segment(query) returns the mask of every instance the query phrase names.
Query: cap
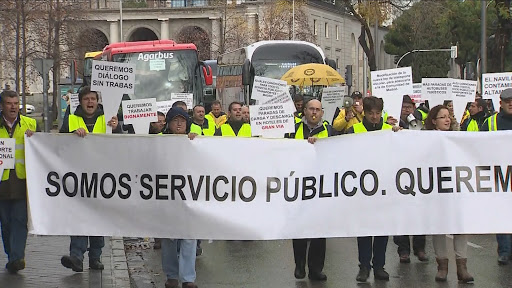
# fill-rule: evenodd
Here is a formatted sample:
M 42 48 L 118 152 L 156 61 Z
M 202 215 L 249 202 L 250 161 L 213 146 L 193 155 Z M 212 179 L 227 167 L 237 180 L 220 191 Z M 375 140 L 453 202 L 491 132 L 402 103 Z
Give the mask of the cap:
M 503 90 L 500 95 L 500 97 L 503 101 L 504 100 L 512 99 L 512 88 L 508 88 L 504 90 Z
M 353 98 L 363 98 L 363 97 L 362 93 L 358 91 L 354 91 L 351 95 L 350 97 Z
M 188 119 L 188 115 L 186 111 L 185 112 L 182 108 L 176 107 L 174 107 L 169 110 L 166 116 L 166 122 L 168 123 L 176 117 L 179 116 L 183 117 L 184 119 Z
M 403 103 L 406 103 L 414 105 L 414 103 L 409 95 L 403 95 Z

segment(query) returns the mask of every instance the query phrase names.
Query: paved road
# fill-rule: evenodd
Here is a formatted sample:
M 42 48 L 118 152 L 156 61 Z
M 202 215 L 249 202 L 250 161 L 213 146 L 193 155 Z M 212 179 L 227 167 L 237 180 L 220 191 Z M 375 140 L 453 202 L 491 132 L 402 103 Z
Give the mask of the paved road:
M 390 282 L 375 281 L 371 275 L 369 282 L 358 284 L 355 280 L 358 269 L 356 238 L 328 239 L 326 264 L 324 270 L 328 277 L 328 282 L 317 283 L 306 280 L 296 280 L 293 275 L 294 266 L 291 241 L 253 241 L 249 242 L 233 241 L 215 241 L 211 243 L 203 242 L 204 254 L 197 259 L 197 282 L 200 288 L 251 288 L 274 287 L 299 288 L 382 287 L 390 288 L 399 287 L 512 287 L 512 264 L 500 267 L 497 263 L 495 236 L 489 235 L 470 236 L 469 259 L 469 270 L 476 279 L 475 284 L 459 284 L 456 278 L 454 258 L 450 260 L 448 283 L 435 283 L 434 278 L 437 271 L 431 241 L 431 237 L 427 237 L 427 253 L 431 260 L 427 263 L 422 263 L 413 257 L 410 264 L 400 264 L 396 252 L 396 247 L 391 238 L 388 244 L 386 269 L 390 274 Z M 132 280 L 138 288 L 164 287 L 165 277 L 162 273 L 159 250 L 136 248 L 127 250 L 128 264 Z

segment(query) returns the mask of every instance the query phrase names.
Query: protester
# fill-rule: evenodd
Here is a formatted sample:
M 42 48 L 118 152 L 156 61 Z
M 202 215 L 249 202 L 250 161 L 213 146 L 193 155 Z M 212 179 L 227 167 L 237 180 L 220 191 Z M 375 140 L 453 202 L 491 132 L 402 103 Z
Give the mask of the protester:
M 443 104 L 449 111 L 451 119 L 451 131 L 460 131 L 460 125 L 458 121 L 456 119 L 455 114 L 454 116 L 453 101 L 451 100 L 445 100 Z
M 294 115 L 295 123 L 297 123 L 301 122 L 303 115 L 303 110 L 304 98 L 302 94 L 298 93 L 296 95 L 295 93 L 293 100 L 296 111 L 295 110 Z
M 359 282 L 366 282 L 369 277 L 369 274 L 372 267 L 370 263 L 372 262 L 374 271 L 374 278 L 378 280 L 389 280 L 389 274 L 384 270 L 385 262 L 385 257 L 388 240 L 388 236 L 369 236 L 367 237 L 357 237 L 359 259 L 360 265 L 359 273 L 355 279 Z M 361 133 L 382 130 L 397 130 L 397 128 L 385 123 L 382 117 L 382 112 L 384 104 L 382 99 L 372 96 L 370 96 L 363 99 L 364 117 L 361 122 L 354 125 L 348 129 L 347 133 Z
M 415 110 L 415 105 L 409 95 L 404 95 L 403 98 L 401 113 L 399 122 L 399 126 L 404 129 L 416 128 L 422 128 L 422 125 L 423 124 L 419 125 L 417 124 L 422 123 L 422 114 L 417 110 Z M 415 127 L 409 127 L 412 125 L 416 125 L 417 126 Z
M 487 117 L 489 117 L 487 110 L 487 105 L 486 101 L 482 99 L 478 99 L 471 103 L 468 109 L 469 113 L 469 117 L 465 119 L 461 125 L 461 131 L 480 131 L 480 128 Z
M 308 267 L 309 271 L 308 278 L 312 280 L 323 281 L 327 280 L 327 276 L 322 271 L 324 267 L 326 247 L 326 238 L 315 238 L 313 239 L 293 239 L 293 245 L 295 264 L 296 266 L 294 274 L 295 278 L 299 279 L 303 279 L 306 274 L 305 270 L 306 256 L 308 260 Z M 304 116 L 301 122 L 295 124 L 295 133 L 287 135 L 287 138 L 301 139 L 308 140 L 309 143 L 315 143 L 317 138 L 325 138 L 333 135 L 333 131 L 332 127 L 322 120 L 323 114 L 322 106 L 320 101 L 314 99 L 307 102 L 304 111 Z M 309 251 L 307 251 L 308 242 L 310 242 Z
M 363 96 L 360 91 L 356 91 L 351 94 L 351 98 L 353 99 L 353 104 L 351 108 L 347 111 L 343 108 L 338 110 L 339 112 L 333 121 L 333 128 L 340 133 L 345 133 L 354 125 L 361 122 L 364 116 L 363 101 Z
M 167 288 L 178 288 L 181 280 L 183 288 L 197 288 L 198 286 L 194 283 L 196 279 L 196 272 L 195 268 L 196 256 L 196 248 L 197 240 L 189 239 L 169 239 L 165 238 L 161 240 L 162 252 L 162 267 L 167 279 L 165 286 Z M 170 109 L 166 117 L 167 126 L 166 133 L 169 134 L 176 134 L 187 135 L 187 130 L 186 126 L 188 116 L 186 112 L 182 109 L 176 107 Z M 192 140 L 196 135 L 191 133 L 188 137 Z
M 221 125 L 215 132 L 215 136 L 240 137 L 251 137 L 251 128 L 250 124 L 244 123 L 242 119 L 242 104 L 237 101 L 230 103 L 228 110 L 228 118 L 227 122 Z
M 166 122 L 165 121 L 165 114 L 159 111 L 158 110 L 157 115 L 158 120 L 155 122 L 151 122 L 150 125 L 149 130 L 149 134 L 158 134 L 162 132 L 165 127 Z
M 191 126 L 190 131 L 195 133 L 199 135 L 212 136 L 215 134 L 216 127 L 214 122 L 208 118 L 205 117 L 205 106 L 198 104 L 193 109 L 192 125 Z
M 216 126 L 216 128 L 218 128 L 227 121 L 227 116 L 221 109 L 221 102 L 218 100 L 216 100 L 212 102 L 211 107 L 211 112 L 206 115 L 205 118 L 214 122 Z
M 503 91 L 500 95 L 500 112 L 489 117 L 485 120 L 481 127 L 481 131 L 495 131 L 512 130 L 512 88 L 508 88 Z M 498 262 L 500 265 L 504 265 L 508 264 L 511 253 L 511 242 L 512 238 L 510 234 L 497 234 L 498 250 Z
M 14 169 L 4 169 L 0 183 L 0 219 L 2 239 L 5 253 L 7 254 L 8 262 L 5 267 L 10 273 L 14 273 L 25 268 L 25 249 L 28 231 L 27 226 L 28 217 L 27 212 L 27 190 L 24 147 L 25 149 L 24 136 L 31 137 L 37 129 L 36 120 L 20 114 L 18 93 L 10 90 L 4 90 L 0 95 L 2 111 L 0 113 L 0 138 L 11 138 L 15 139 L 15 165 Z
M 86 86 L 81 89 L 78 96 L 80 105 L 78 106 L 73 114 L 68 115 L 68 118 L 64 120 L 60 130 L 61 133 L 74 133 L 80 137 L 84 137 L 89 133 L 98 133 L 102 134 L 106 133 L 106 123 L 102 105 L 98 103 L 99 98 L 97 92 L 91 91 L 90 87 Z M 83 272 L 83 263 L 84 253 L 89 250 L 89 268 L 95 270 L 103 270 L 104 266 L 101 261 L 102 248 L 104 247 L 104 236 L 71 236 L 70 251 L 70 255 L 61 257 L 61 264 L 65 267 L 71 269 L 76 272 Z M 108 125 L 112 127 L 113 133 L 121 133 L 121 128 L 118 124 L 117 116 L 114 116 L 108 121 Z
M 453 245 L 456 258 L 457 274 L 458 280 L 464 283 L 472 282 L 474 279 L 467 270 L 467 235 L 453 235 Z M 453 118 L 449 111 L 448 107 L 442 105 L 438 105 L 431 109 L 425 123 L 425 130 L 452 131 L 453 127 L 451 123 Z M 448 272 L 448 256 L 447 237 L 443 233 L 442 235 L 433 235 L 433 244 L 438 266 L 438 271 L 435 278 L 436 281 L 446 281 Z
M 242 119 L 244 123 L 250 124 L 250 110 L 248 106 L 247 105 L 243 105 L 242 108 Z

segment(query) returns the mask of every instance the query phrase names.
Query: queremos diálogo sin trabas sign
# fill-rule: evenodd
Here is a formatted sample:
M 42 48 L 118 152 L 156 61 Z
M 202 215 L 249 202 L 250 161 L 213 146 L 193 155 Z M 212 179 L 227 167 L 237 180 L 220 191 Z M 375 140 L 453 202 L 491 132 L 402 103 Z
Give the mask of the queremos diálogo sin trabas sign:
M 160 52 L 149 53 L 145 52 L 146 53 L 139 53 L 138 58 L 137 60 L 141 60 L 146 61 L 160 59 L 173 59 L 174 57 L 174 53 L 172 52 L 162 52 L 158 51 Z

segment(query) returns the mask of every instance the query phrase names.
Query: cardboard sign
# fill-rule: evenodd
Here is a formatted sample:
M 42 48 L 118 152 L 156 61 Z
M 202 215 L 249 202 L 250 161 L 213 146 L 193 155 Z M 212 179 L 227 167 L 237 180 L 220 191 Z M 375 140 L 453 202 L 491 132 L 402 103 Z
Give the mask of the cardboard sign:
M 156 103 L 157 105 L 157 111 L 164 113 L 164 115 L 166 115 L 168 111 L 172 108 L 172 104 L 176 101 L 167 100 L 169 101 L 160 101 Z
M 414 83 L 413 86 L 413 94 L 409 95 L 415 104 L 416 103 L 424 103 L 424 101 L 421 96 L 422 88 L 422 83 Z
M 477 82 L 470 80 L 452 79 L 452 94 L 454 114 L 455 118 L 459 121 L 461 120 L 466 107 L 468 102 L 472 102 L 475 100 L 475 96 L 477 87 Z
M 133 127 L 136 134 L 149 134 L 149 127 L 150 123 L 158 121 L 157 113 L 157 109 L 156 98 L 150 98 L 146 99 L 142 99 L 122 101 L 123 115 L 123 120 L 125 124 L 132 124 Z
M 270 99 L 282 94 L 287 90 L 287 85 L 286 81 L 257 76 L 255 76 L 253 88 L 252 93 L 252 99 L 259 101 L 256 103 L 267 103 Z
M 102 61 L 93 60 L 91 83 L 91 90 L 100 92 L 102 96 L 102 101 L 105 117 L 105 121 L 108 122 L 112 117 L 117 115 L 118 110 L 123 94 L 134 94 L 135 78 L 135 65 L 133 64 Z M 107 125 L 107 133 L 111 133 L 112 131 L 111 127 Z
M 452 95 L 452 80 L 454 79 L 448 78 L 422 78 L 422 100 L 428 100 L 430 109 L 438 105 L 442 105 L 445 100 L 453 100 Z
M 396 119 L 400 119 L 403 95 L 409 95 L 413 94 L 412 70 L 411 67 L 405 67 L 401 68 L 375 71 L 371 71 L 372 91 L 373 96 L 382 98 L 384 102 L 384 108 L 388 113 L 388 114 Z
M 178 101 L 182 101 L 186 103 L 187 109 L 192 109 L 194 105 L 193 102 L 193 94 L 191 93 L 171 93 L 171 102 L 173 103 Z
M 70 108 L 70 114 L 74 114 L 74 113 L 79 105 L 80 104 L 79 100 L 78 93 L 71 93 L 73 94 L 69 94 Z
M 295 130 L 295 126 L 293 112 L 296 110 L 292 103 L 283 103 L 279 104 L 250 105 L 250 121 L 252 133 L 253 136 L 261 136 L 265 138 L 283 138 L 285 133 L 293 133 Z
M 6 169 L 14 169 L 15 167 L 15 139 L 13 138 L 0 138 L 0 168 L 2 171 Z
M 347 92 L 347 86 L 341 87 L 331 87 L 323 88 L 321 101 L 323 110 L 324 110 L 324 114 L 323 119 L 327 121 L 332 124 L 333 119 L 336 108 L 341 107 L 343 103 L 343 99 Z
M 502 91 L 508 88 L 512 88 L 512 72 L 507 72 L 503 73 L 487 73 L 482 75 L 482 99 L 492 99 L 495 111 L 499 111 L 499 107 L 500 95 Z

